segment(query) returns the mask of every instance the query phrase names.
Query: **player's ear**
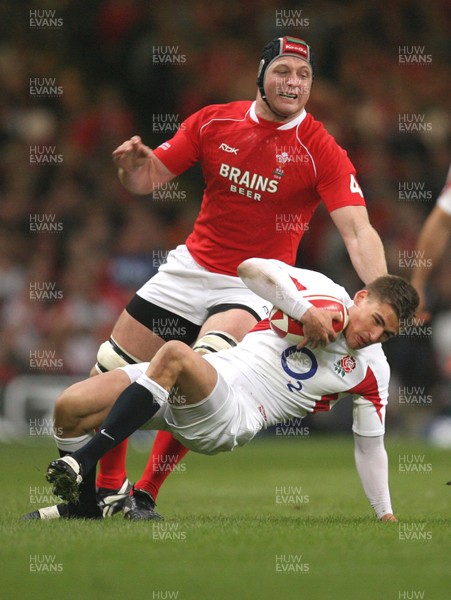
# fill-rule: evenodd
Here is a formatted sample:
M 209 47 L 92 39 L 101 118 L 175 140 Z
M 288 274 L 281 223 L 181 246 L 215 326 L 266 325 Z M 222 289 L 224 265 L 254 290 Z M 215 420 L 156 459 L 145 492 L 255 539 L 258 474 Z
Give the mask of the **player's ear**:
M 368 291 L 366 290 L 359 290 L 354 296 L 353 300 L 356 306 L 357 305 L 358 305 L 364 300 L 368 297 Z

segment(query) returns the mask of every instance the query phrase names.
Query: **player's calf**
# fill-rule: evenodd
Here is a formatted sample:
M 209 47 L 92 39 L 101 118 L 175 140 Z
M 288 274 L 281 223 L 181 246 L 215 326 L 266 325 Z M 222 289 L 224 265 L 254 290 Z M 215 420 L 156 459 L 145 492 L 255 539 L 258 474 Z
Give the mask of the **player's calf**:
M 79 384 L 74 384 L 65 390 L 57 399 L 54 406 L 54 426 L 56 432 L 64 433 L 64 437 L 76 437 L 83 435 L 84 431 L 80 426 L 81 416 L 79 415 L 80 409 L 80 401 L 81 397 L 77 390 L 82 386 Z

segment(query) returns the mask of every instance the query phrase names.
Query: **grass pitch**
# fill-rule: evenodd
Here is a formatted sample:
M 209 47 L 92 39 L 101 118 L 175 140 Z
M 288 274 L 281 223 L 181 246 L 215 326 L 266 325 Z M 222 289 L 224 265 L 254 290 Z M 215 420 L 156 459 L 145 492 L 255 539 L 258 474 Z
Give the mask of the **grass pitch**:
M 127 522 L 120 516 L 98 522 L 74 521 L 20 522 L 20 515 L 49 503 L 50 488 L 44 477 L 47 465 L 57 454 L 52 443 L 0 445 L 1 465 L 0 484 L 2 492 L 0 598 L 40 599 L 120 599 L 125 598 L 195 600 L 287 600 L 303 598 L 311 600 L 382 600 L 408 598 L 444 600 L 450 597 L 451 581 L 450 501 L 451 489 L 444 483 L 451 479 L 449 452 L 437 450 L 416 441 L 386 440 L 390 459 L 392 500 L 400 523 L 377 523 L 363 493 L 353 462 L 353 438 L 311 435 L 307 438 L 262 438 L 232 453 L 207 458 L 190 452 L 162 489 L 157 506 L 167 519 L 161 524 Z M 146 456 L 130 448 L 128 456 L 129 478 L 138 478 Z

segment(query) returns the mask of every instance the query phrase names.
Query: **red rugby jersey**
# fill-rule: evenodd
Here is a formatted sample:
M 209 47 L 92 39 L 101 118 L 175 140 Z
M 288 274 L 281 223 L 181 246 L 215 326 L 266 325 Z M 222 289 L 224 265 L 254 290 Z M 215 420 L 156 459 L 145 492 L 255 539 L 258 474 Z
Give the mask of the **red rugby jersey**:
M 263 120 L 255 114 L 255 102 L 239 101 L 227 104 L 207 106 L 185 120 L 173 138 L 158 147 L 154 153 L 172 173 L 178 175 L 200 160 L 206 185 L 200 211 L 193 229 L 186 242 L 188 248 L 197 262 L 212 272 L 234 275 L 240 262 L 251 257 L 274 258 L 293 265 L 299 243 L 319 202 L 323 201 L 329 212 L 344 206 L 356 205 L 365 206 L 363 195 L 355 177 L 355 170 L 346 153 L 320 123 L 304 111 L 296 118 L 285 124 Z

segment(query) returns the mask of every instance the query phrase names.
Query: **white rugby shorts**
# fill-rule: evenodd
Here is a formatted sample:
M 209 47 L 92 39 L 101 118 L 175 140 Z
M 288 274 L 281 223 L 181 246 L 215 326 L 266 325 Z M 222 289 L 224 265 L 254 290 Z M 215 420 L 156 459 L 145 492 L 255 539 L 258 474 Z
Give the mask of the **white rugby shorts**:
M 248 399 L 252 396 L 252 389 L 247 390 L 246 386 L 252 387 L 250 382 L 234 380 L 230 381 L 229 373 L 227 379 L 218 371 L 218 380 L 213 390 L 209 396 L 198 403 L 189 405 L 172 405 L 164 401 L 156 400 L 162 405 L 157 414 L 141 429 L 162 429 L 167 430 L 186 447 L 196 452 L 204 454 L 215 454 L 221 452 L 231 451 L 236 447 L 246 444 L 264 427 L 264 421 L 255 404 Z M 141 374 L 145 372 L 149 364 L 148 362 L 119 367 L 126 372 L 132 382 L 136 381 Z M 213 362 L 216 354 L 204 356 L 207 361 Z
M 180 245 L 175 249 L 170 251 L 167 257 L 167 262 L 160 266 L 157 274 L 145 283 L 136 293 L 145 300 L 183 317 L 197 325 L 202 325 L 208 317 L 208 311 L 218 305 L 225 304 L 239 304 L 249 307 L 263 319 L 268 316 L 271 305 L 248 289 L 240 278 L 211 272 L 200 265 L 196 262 L 185 245 Z

